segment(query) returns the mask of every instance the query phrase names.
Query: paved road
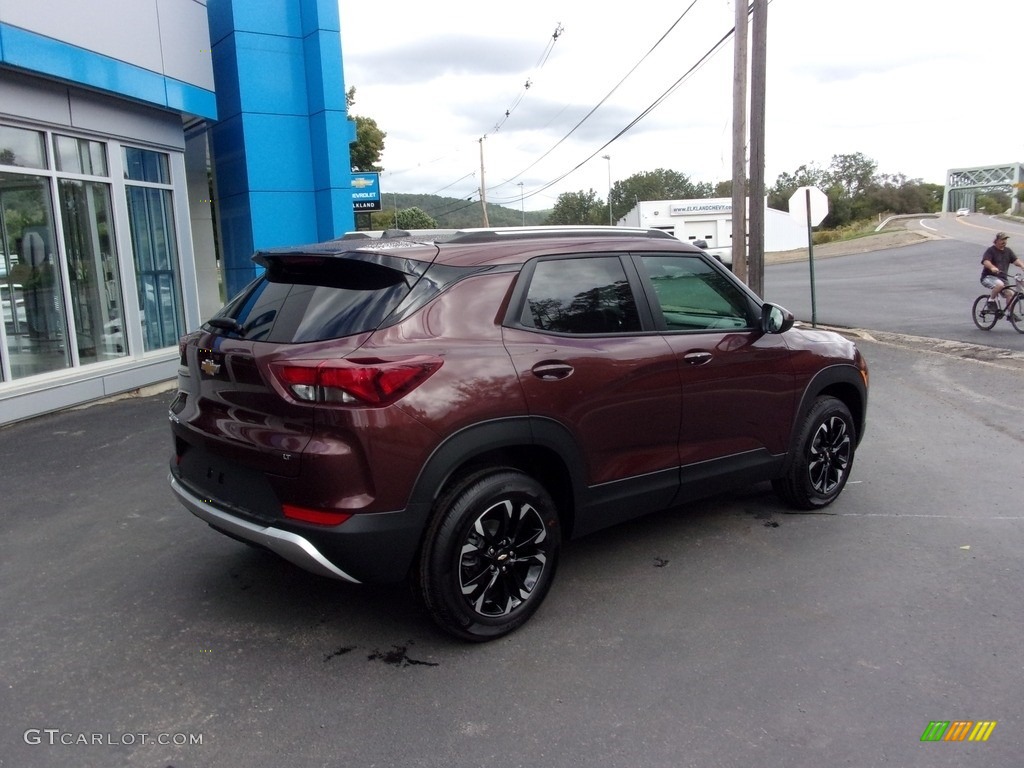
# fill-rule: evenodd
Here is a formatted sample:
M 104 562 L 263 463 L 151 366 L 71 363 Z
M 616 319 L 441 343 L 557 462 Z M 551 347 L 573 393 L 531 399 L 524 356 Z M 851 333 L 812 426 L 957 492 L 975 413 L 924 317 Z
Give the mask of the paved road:
M 516 766 L 627 768 L 743 766 L 1011 766 L 1024 754 L 1023 637 L 1024 523 L 1018 478 L 1024 409 L 1001 395 L 1019 390 L 1019 370 L 864 341 L 873 370 L 869 431 L 846 494 L 825 514 L 789 514 L 763 485 L 639 521 L 569 544 L 549 601 L 524 629 L 495 643 L 469 647 L 440 637 L 400 588 L 360 588 L 327 582 L 210 531 L 174 502 L 166 486 L 168 395 L 122 401 L 48 416 L 0 430 L 0 766 L 15 768 L 330 766 L 334 768 Z M 920 743 L 930 720 L 998 720 L 987 743 Z
M 878 330 L 998 347 L 1024 353 L 1024 334 L 1018 334 L 1007 320 L 1001 320 L 991 331 L 982 331 L 975 326 L 971 318 L 972 303 L 983 291 L 979 282 L 982 245 L 954 239 L 939 239 L 896 248 L 825 259 L 814 259 L 816 319 L 818 323 L 852 328 Z M 810 267 L 806 261 L 768 266 L 765 272 L 765 297 L 790 309 L 802 320 L 812 320 Z M 1024 240 L 1022 236 L 1018 253 L 1024 253 Z

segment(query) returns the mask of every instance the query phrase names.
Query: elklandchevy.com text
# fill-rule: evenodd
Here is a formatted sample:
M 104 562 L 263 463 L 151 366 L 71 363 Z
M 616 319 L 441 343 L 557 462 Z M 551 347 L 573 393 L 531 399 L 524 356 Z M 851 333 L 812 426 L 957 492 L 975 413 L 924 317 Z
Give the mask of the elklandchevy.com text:
M 195 746 L 203 744 L 203 733 L 156 733 L 140 732 L 115 734 L 109 733 L 70 732 L 55 728 L 29 728 L 24 731 L 23 738 L 26 744 L 32 745 L 101 746 L 127 746 L 150 745 L 173 746 Z

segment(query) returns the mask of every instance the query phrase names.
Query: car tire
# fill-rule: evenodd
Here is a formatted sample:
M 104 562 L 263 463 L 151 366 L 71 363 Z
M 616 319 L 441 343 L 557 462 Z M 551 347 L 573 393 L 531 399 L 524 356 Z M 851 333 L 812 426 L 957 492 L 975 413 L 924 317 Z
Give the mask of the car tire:
M 822 508 L 832 503 L 842 492 L 851 471 L 857 442 L 854 421 L 848 408 L 842 401 L 830 396 L 824 396 L 817 399 L 802 423 L 794 455 L 784 476 L 772 481 L 775 492 L 788 504 L 802 510 Z
M 450 634 L 467 641 L 480 642 L 494 639 L 515 630 L 530 618 L 546 596 L 555 574 L 561 540 L 560 525 L 556 507 L 549 494 L 537 481 L 522 472 L 507 468 L 495 468 L 468 475 L 440 497 L 420 557 L 418 581 L 423 601 L 436 624 Z

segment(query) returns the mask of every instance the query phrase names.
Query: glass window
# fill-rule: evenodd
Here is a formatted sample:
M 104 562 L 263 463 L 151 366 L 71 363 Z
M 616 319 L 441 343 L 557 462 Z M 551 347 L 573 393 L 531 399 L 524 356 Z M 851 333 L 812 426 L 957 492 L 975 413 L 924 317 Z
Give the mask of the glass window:
M 44 135 L 42 132 L 0 125 L 0 165 L 18 166 L 27 168 L 44 169 L 48 168 L 46 159 Z
M 146 351 L 174 346 L 184 330 L 183 314 L 178 279 L 178 261 L 173 213 L 172 192 L 166 189 L 132 186 L 126 186 L 131 239 L 136 270 L 139 306 L 142 318 L 144 342 Z
M 61 179 L 58 186 L 70 286 L 73 318 L 80 364 L 123 356 L 127 353 L 118 262 L 113 234 L 110 188 L 103 183 Z
M 749 327 L 748 302 L 739 288 L 725 275 L 696 256 L 642 256 L 642 262 L 657 301 L 655 312 L 660 313 L 667 330 L 698 330 L 731 329 Z
M 125 179 L 136 181 L 164 184 L 170 184 L 170 179 L 168 159 L 167 154 L 138 148 L 125 147 L 123 151 L 124 155 L 124 170 Z
M 48 177 L 0 172 L 0 290 L 7 358 L 4 366 L 12 379 L 68 368 L 71 360 L 68 348 L 61 269 L 54 236 L 53 206 Z
M 248 339 L 282 343 L 311 342 L 353 335 L 377 328 L 408 295 L 413 278 L 398 269 L 357 260 L 300 257 L 291 261 L 284 259 L 271 259 L 266 275 L 237 297 L 225 309 L 223 314 L 240 324 L 236 332 Z
M 617 256 L 550 260 L 537 263 L 531 281 L 526 303 L 521 320 L 523 325 L 550 332 L 578 334 L 602 334 L 639 331 L 641 327 L 635 302 L 622 265 Z
M 102 176 L 108 175 L 105 147 L 103 143 L 74 137 L 55 135 L 54 140 L 54 150 L 57 170 L 63 172 Z

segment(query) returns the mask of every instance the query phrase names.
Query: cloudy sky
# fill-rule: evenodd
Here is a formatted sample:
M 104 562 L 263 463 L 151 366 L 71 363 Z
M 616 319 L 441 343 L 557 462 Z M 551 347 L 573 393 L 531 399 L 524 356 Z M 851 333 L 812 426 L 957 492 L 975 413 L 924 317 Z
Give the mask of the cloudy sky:
M 560 193 L 594 190 L 603 201 L 611 181 L 659 168 L 682 172 L 695 181 L 715 182 L 731 177 L 733 42 L 727 36 L 736 19 L 733 0 L 603 4 L 578 0 L 507 3 L 460 0 L 379 3 L 339 0 L 346 87 L 356 87 L 355 114 L 373 118 L 386 133 L 381 193 L 421 193 L 478 199 L 482 150 L 488 202 L 534 210 L 552 207 Z M 1024 0 L 855 0 L 772 0 L 768 6 L 765 183 L 806 163 L 827 167 L 833 155 L 860 152 L 877 162 L 879 171 L 942 184 L 948 168 L 1024 161 L 1024 102 L 1018 38 L 1024 26 Z

